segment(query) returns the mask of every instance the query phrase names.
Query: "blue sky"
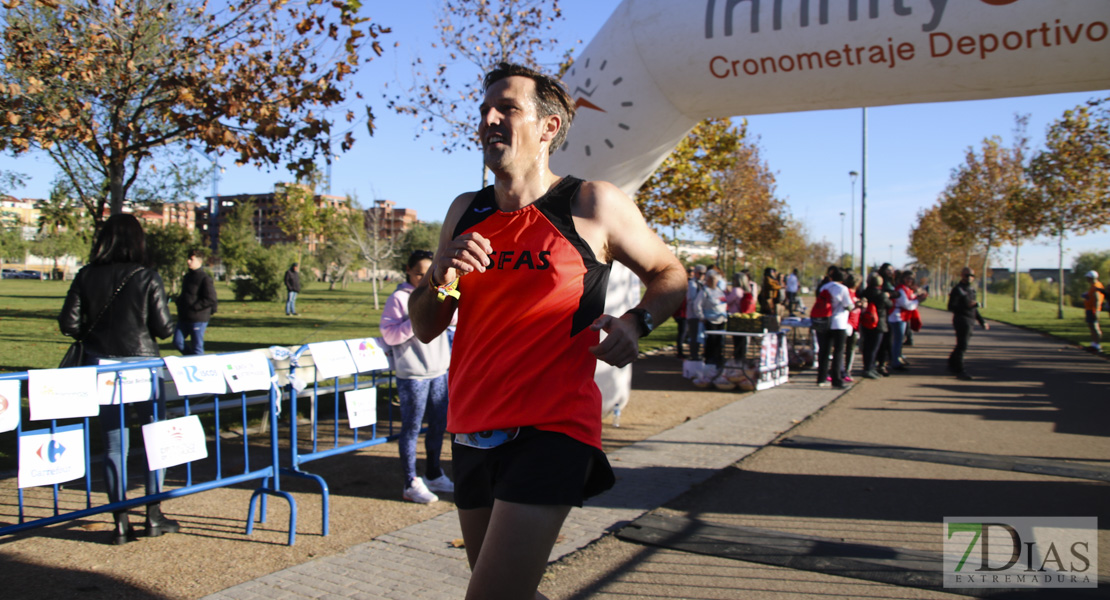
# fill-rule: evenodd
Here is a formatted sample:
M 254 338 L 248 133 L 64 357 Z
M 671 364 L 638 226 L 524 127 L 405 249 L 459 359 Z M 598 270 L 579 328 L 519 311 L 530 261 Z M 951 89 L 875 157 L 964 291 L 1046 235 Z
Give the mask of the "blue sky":
M 1092 98 L 1110 96 L 1109 91 L 977 101 L 869 108 L 867 244 L 869 261 L 906 262 L 905 246 L 918 211 L 934 204 L 952 169 L 961 163 L 967 146 L 977 146 L 986 136 L 999 135 L 1009 144 L 1015 112 L 1031 114 L 1029 132 L 1034 149 L 1040 146 L 1046 127 L 1066 110 Z M 480 185 L 480 156 L 475 152 L 445 154 L 437 148 L 438 138 L 429 136 L 413 139 L 420 126 L 415 118 L 390 114 L 382 98 L 387 82 L 392 90 L 409 79 L 411 59 L 419 55 L 427 62 L 439 59 L 431 44 L 439 40 L 434 27 L 437 1 L 413 0 L 403 3 L 365 3 L 364 14 L 394 30 L 382 40 L 387 52 L 360 69 L 356 84 L 374 110 L 377 130 L 372 138 L 359 126 L 355 147 L 332 166 L 332 194 L 356 194 L 365 205 L 375 198 L 391 199 L 403 207 L 416 209 L 421 220 L 441 220 L 452 198 Z M 778 194 L 787 201 L 794 216 L 807 224 L 812 236 L 840 247 L 842 212 L 844 245 L 850 245 L 852 193 L 849 171 L 861 171 L 861 108 L 748 117 L 750 134 L 759 136 L 764 158 L 777 174 Z M 616 7 L 619 0 L 562 0 L 564 20 L 553 36 L 581 51 Z M 233 166 L 224 158 L 219 194 L 268 192 L 275 183 L 292 179 L 285 172 Z M 0 167 L 30 175 L 29 184 L 15 195 L 36 198 L 47 196 L 56 170 L 48 158 L 35 154 L 0 158 Z M 1021 269 L 1056 266 L 1056 246 L 1052 242 L 1028 244 L 1021 249 Z M 1110 250 L 1110 229 L 1066 242 L 1065 267 L 1081 251 Z M 859 232 L 861 180 L 854 193 L 857 237 Z M 1001 255 L 994 263 L 1012 269 L 1012 256 Z M 209 184 L 199 193 L 210 194 Z

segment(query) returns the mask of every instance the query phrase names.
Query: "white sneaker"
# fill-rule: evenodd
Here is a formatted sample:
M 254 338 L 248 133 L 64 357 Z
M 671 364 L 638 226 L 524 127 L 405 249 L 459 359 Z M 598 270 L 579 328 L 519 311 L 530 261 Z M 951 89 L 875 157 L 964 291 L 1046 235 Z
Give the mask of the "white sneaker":
M 438 501 L 438 496 L 431 492 L 425 484 L 423 478 L 417 477 L 409 481 L 409 486 L 403 491 L 403 499 L 417 503 L 426 504 Z
M 445 474 L 441 474 L 440 476 L 434 479 L 424 479 L 427 489 L 433 492 L 448 493 L 454 493 L 454 484 Z

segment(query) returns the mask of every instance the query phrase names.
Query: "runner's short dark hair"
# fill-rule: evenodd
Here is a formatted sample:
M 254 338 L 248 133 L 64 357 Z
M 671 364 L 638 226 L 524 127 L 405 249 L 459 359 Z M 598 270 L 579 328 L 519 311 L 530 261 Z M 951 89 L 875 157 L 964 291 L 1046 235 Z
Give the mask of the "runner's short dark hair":
M 483 90 L 487 89 L 496 82 L 511 76 L 519 76 L 531 79 L 535 82 L 534 102 L 539 117 L 554 115 L 560 116 L 561 125 L 549 148 L 549 155 L 563 145 L 576 111 L 574 103 L 567 91 L 557 80 L 545 74 L 522 65 L 501 62 L 485 75 L 483 82 Z

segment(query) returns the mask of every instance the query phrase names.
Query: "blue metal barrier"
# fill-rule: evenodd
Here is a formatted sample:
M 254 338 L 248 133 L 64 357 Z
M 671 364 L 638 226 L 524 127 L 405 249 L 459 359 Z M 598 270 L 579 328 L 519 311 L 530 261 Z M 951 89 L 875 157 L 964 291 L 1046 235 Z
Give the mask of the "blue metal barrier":
M 290 510 L 288 545 L 294 545 L 297 513 L 294 497 L 280 489 L 277 418 L 279 406 L 279 394 L 276 385 L 271 385 L 265 400 L 268 404 L 269 433 L 268 464 L 252 471 L 250 457 L 250 440 L 247 415 L 248 397 L 246 391 L 228 398 L 214 397 L 214 432 L 215 478 L 200 482 L 193 482 L 193 463 L 185 463 L 186 481 L 183 487 L 130 499 L 126 497 L 127 468 L 124 460 L 120 476 L 123 482 L 124 494 L 120 502 L 93 505 L 91 458 L 90 452 L 90 421 L 88 417 L 81 418 L 78 426 L 83 430 L 85 454 L 84 509 L 63 511 L 59 507 L 59 491 L 64 484 L 53 484 L 53 515 L 46 517 L 27 519 L 23 488 L 18 491 L 18 523 L 0 527 L 0 536 L 107 512 L 113 512 L 254 480 L 262 480 L 262 484 L 251 496 L 245 534 L 252 534 L 255 516 L 255 498 L 260 499 L 261 512 L 258 522 L 265 522 L 265 498 L 271 494 L 288 500 Z M 239 473 L 224 475 L 224 447 L 227 443 L 221 435 L 221 411 L 240 407 L 242 431 L 243 466 Z M 122 371 L 149 370 L 152 374 L 152 392 L 158 392 L 160 380 L 157 372 L 166 365 L 162 358 L 97 366 L 97 373 L 115 373 L 116 390 L 122 389 Z M 180 399 L 180 407 L 174 406 L 174 412 L 192 415 L 192 398 L 186 396 Z M 28 372 L 0 374 L 0 381 L 29 381 Z M 154 402 L 154 421 L 163 420 L 165 415 L 159 414 L 159 402 Z M 122 402 L 118 405 L 122 422 L 126 426 L 126 407 Z M 50 420 L 49 428 L 52 434 L 59 430 L 58 420 Z M 17 437 L 23 433 L 25 420 L 21 419 L 15 431 Z M 274 366 L 267 360 L 272 378 Z
M 310 394 L 307 389 L 299 393 L 291 383 L 285 387 L 290 397 L 291 442 L 290 447 L 290 467 L 281 470 L 288 475 L 314 480 L 320 487 L 322 500 L 322 535 L 329 535 L 329 517 L 330 495 L 327 483 L 321 476 L 302 470 L 301 465 L 319 459 L 350 452 L 395 440 L 399 434 L 394 434 L 392 404 L 388 415 L 389 431 L 388 436 L 378 437 L 376 423 L 370 427 L 370 438 L 360 440 L 359 429 L 354 429 L 350 443 L 340 443 L 339 429 L 340 425 L 340 392 L 376 387 L 383 382 L 387 384 L 391 398 L 395 393 L 395 381 L 391 371 L 369 371 L 369 384 L 365 386 L 366 378 L 360 378 L 358 373 L 353 375 L 353 383 L 340 385 L 340 377 L 333 377 L 330 389 L 323 391 L 331 394 L 333 400 L 331 426 L 332 440 L 329 446 L 321 450 L 319 435 L 319 421 L 321 392 L 315 366 L 314 373 Z M 312 452 L 302 453 L 299 445 L 297 421 L 298 415 L 298 399 L 300 395 L 310 395 L 312 422 Z M 310 347 L 304 344 L 290 358 L 290 374 L 292 379 L 300 359 Z

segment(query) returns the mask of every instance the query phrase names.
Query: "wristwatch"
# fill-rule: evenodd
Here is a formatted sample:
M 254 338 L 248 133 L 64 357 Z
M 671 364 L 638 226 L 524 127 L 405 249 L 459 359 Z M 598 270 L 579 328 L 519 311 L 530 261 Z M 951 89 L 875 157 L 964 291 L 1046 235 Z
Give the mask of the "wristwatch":
M 645 337 L 653 331 L 654 327 L 652 315 L 646 309 L 640 308 L 629 309 L 625 314 L 628 315 L 630 314 L 636 316 L 636 321 L 639 331 L 640 337 Z

